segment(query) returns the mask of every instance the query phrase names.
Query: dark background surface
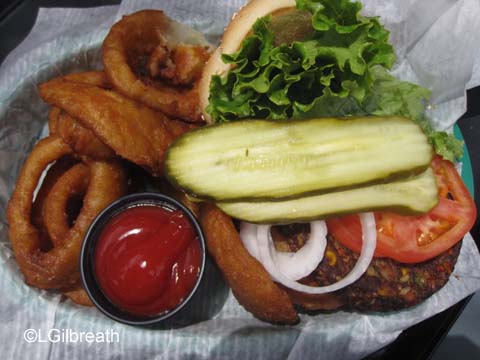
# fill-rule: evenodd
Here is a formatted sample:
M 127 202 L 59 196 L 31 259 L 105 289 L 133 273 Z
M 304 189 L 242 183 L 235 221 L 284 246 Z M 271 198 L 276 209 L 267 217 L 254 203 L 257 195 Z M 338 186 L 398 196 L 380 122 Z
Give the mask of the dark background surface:
M 426 359 L 431 357 L 471 298 L 471 296 L 441 313 L 414 326 L 403 332 L 395 342 L 383 349 L 368 357 L 368 359 Z M 15 48 L 27 35 L 35 22 L 39 7 L 86 7 L 119 4 L 119 0 L 96 1 L 86 0 L 65 0 L 61 1 L 45 0 L 36 1 L 30 0 L 1 0 L 0 5 L 0 64 L 11 50 Z M 468 111 L 458 122 L 470 155 L 475 183 L 480 179 L 480 140 L 480 109 L 480 87 L 467 91 L 468 105 Z M 480 229 L 479 218 L 471 231 L 478 247 L 480 238 L 479 233 Z M 480 186 L 475 186 L 475 196 L 477 207 L 479 209 L 480 197 Z M 478 356 L 478 349 L 474 349 L 476 355 L 471 356 Z

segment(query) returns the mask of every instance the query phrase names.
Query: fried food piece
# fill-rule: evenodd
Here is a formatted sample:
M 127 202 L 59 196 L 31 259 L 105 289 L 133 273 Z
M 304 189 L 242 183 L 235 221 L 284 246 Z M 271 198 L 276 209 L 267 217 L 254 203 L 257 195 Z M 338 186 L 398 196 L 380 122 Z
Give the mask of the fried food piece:
M 295 304 L 306 310 L 328 310 L 371 311 L 392 311 L 407 308 L 422 302 L 445 285 L 454 268 L 461 246 L 461 242 L 448 251 L 437 257 L 425 262 L 413 264 L 404 264 L 388 258 L 374 258 L 364 275 L 356 282 L 327 296 L 303 294 L 288 289 L 289 296 Z M 324 259 L 313 273 L 300 282 L 313 286 L 323 286 L 333 283 L 346 276 L 355 265 L 358 255 L 345 247 L 329 235 Z M 285 251 L 297 251 L 305 242 L 308 236 L 308 224 L 293 224 L 273 227 L 272 233 L 276 248 L 286 249 Z
M 80 125 L 78 121 L 57 107 L 52 107 L 49 114 L 49 130 L 50 134 L 58 134 L 74 151 L 76 155 L 89 159 L 100 160 L 106 160 L 115 158 L 115 152 L 107 146 L 90 130 Z M 63 80 L 82 84 L 87 84 L 107 89 L 111 88 L 105 73 L 100 71 L 93 71 L 89 72 L 72 73 L 62 77 Z
M 293 303 L 302 310 L 306 312 L 320 311 L 335 311 L 340 309 L 344 305 L 343 300 L 339 296 L 334 293 L 322 294 L 310 294 L 298 292 L 287 288 L 283 287 L 287 293 Z M 305 282 L 306 285 L 315 286 L 319 286 L 312 282 L 311 283 Z
M 107 160 L 115 158 L 115 152 L 101 141 L 94 133 L 94 132 L 84 127 L 76 120 L 64 111 L 61 111 L 57 117 L 57 122 L 55 132 L 57 134 L 69 145 L 77 156 L 95 160 Z
M 223 273 L 236 298 L 242 306 L 260 320 L 276 323 L 287 324 L 295 324 L 300 320 L 286 292 L 272 281 L 269 275 L 260 263 L 248 253 L 241 241 L 239 234 L 230 217 L 225 214 L 213 205 L 204 203 L 201 207 L 200 216 L 200 221 L 206 237 L 208 249 Z
M 193 123 L 189 123 L 179 120 L 175 120 L 171 119 L 167 124 L 168 129 L 175 139 L 179 137 L 185 133 L 197 128 L 201 125 Z
M 83 197 L 87 190 L 89 184 L 90 172 L 89 167 L 82 163 L 78 163 L 63 173 L 57 180 L 50 190 L 46 198 L 43 209 L 44 224 L 51 241 L 55 247 L 62 245 L 65 240 L 65 236 L 70 229 L 68 209 L 68 201 L 73 197 Z
M 155 10 L 143 10 L 124 17 L 112 27 L 103 44 L 103 61 L 106 73 L 114 88 L 126 96 L 141 102 L 174 118 L 179 118 L 193 122 L 201 121 L 198 92 L 196 87 L 201 71 L 209 56 L 208 50 L 204 46 L 186 45 L 173 46 L 174 42 L 181 42 L 182 38 L 176 39 L 175 36 L 182 36 L 182 32 L 177 30 L 180 25 L 169 18 L 161 11 Z
M 178 135 L 192 128 L 178 121 L 170 120 L 160 113 L 125 97 L 117 93 L 94 86 L 66 81 L 60 77 L 40 85 L 40 94 L 46 102 L 58 107 L 77 119 L 82 125 L 93 131 L 98 138 L 122 157 L 144 167 L 154 175 L 158 176 L 162 174 L 165 151 Z
M 169 68 L 173 68 L 173 64 L 169 57 L 169 52 L 167 47 L 163 45 L 158 45 L 153 51 L 148 59 L 146 66 L 149 74 L 152 78 L 159 77 Z
M 58 123 L 58 119 L 61 111 L 62 110 L 56 107 L 52 107 L 49 112 L 48 118 L 48 122 L 49 134 L 52 135 L 56 134 L 57 130 Z
M 107 75 L 102 71 L 87 71 L 85 72 L 71 73 L 61 77 L 66 81 L 97 86 L 106 89 L 112 89 L 112 86 L 108 79 Z
M 25 162 L 22 168 L 14 191 L 7 208 L 7 217 L 9 224 L 9 236 L 15 256 L 27 284 L 46 289 L 54 288 L 59 289 L 72 286 L 79 281 L 78 263 L 80 250 L 84 235 L 96 215 L 109 204 L 125 193 L 126 185 L 126 176 L 121 165 L 115 162 L 93 162 L 89 164 L 90 170 L 90 180 L 81 211 L 75 222 L 75 226 L 68 231 L 62 244 L 47 251 L 41 249 L 41 232 L 31 221 L 33 195 L 42 174 L 48 165 L 61 158 L 73 152 L 59 137 L 51 136 L 38 142 Z
M 45 244 L 41 246 L 41 251 L 46 251 L 55 246 L 61 245 L 70 229 L 69 218 L 72 214 L 68 214 L 68 200 L 74 195 L 83 196 L 88 186 L 89 176 L 89 168 L 85 164 L 79 163 L 75 164 L 74 158 L 69 157 L 65 157 L 54 163 L 49 169 L 43 181 L 32 207 L 32 223 L 38 228 L 42 235 L 41 237 Z M 75 303 L 86 306 L 93 306 L 80 281 L 79 283 L 70 289 L 63 291 L 63 294 L 71 299 Z
M 77 304 L 85 306 L 94 306 L 82 285 L 79 281 L 79 283 L 75 285 L 71 288 L 63 291 L 63 295 L 67 297 L 72 301 Z
M 40 248 L 45 252 L 53 247 L 47 232 L 44 221 L 44 208 L 47 196 L 56 182 L 76 161 L 70 156 L 66 156 L 55 162 L 48 170 L 44 178 L 41 186 L 35 198 L 35 200 L 32 206 L 32 217 L 31 215 L 32 224 L 40 231 Z
M 48 170 L 42 182 L 42 184 L 35 198 L 35 200 L 32 206 L 32 223 L 39 228 L 44 227 L 43 214 L 43 208 L 47 197 L 52 188 L 59 178 L 76 162 L 71 156 L 67 156 L 60 159 L 53 164 Z
M 111 88 L 107 78 L 104 72 L 100 71 L 89 71 L 87 72 L 71 73 L 59 78 L 67 81 L 91 85 L 96 86 L 107 89 Z M 49 131 L 50 135 L 56 134 L 58 126 L 60 114 L 63 113 L 61 109 L 57 107 L 52 107 L 49 112 L 48 119 L 48 123 Z
M 151 77 L 167 79 L 172 85 L 190 85 L 199 80 L 202 74 L 203 68 L 210 55 L 204 47 L 181 44 L 170 50 L 166 44 L 162 44 L 157 46 L 150 56 L 146 66 Z

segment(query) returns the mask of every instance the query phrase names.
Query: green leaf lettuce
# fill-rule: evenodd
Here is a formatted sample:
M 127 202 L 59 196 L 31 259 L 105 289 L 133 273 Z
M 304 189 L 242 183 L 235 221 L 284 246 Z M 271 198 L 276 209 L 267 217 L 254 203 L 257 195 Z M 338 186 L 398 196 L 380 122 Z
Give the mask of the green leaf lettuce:
M 212 76 L 208 111 L 216 122 L 223 122 L 246 118 L 265 118 L 279 120 L 327 116 L 396 115 L 407 117 L 419 123 L 437 152 L 444 157 L 452 161 L 462 155 L 462 143 L 446 133 L 434 131 L 424 114 L 429 95 L 429 90 L 415 84 L 396 79 L 388 73 L 395 60 L 393 48 L 388 42 L 389 33 L 380 23 L 376 17 L 365 17 L 360 14 L 362 4 L 348 0 L 297 0 L 297 11 L 273 17 L 269 16 L 257 19 L 251 34 L 243 40 L 241 47 L 236 53 L 222 55 L 223 62 L 231 65 L 231 70 L 224 76 Z M 297 33 L 291 34 L 294 28 Z

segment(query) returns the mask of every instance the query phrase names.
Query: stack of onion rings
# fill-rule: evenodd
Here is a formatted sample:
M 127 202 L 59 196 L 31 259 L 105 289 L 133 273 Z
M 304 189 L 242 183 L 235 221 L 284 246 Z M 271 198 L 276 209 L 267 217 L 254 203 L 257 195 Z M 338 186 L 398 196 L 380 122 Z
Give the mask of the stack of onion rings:
M 121 164 L 117 161 L 107 162 L 92 161 L 88 163 L 82 163 L 68 167 L 69 162 L 61 159 L 72 154 L 72 149 L 58 137 L 53 135 L 38 142 L 23 166 L 14 192 L 8 205 L 7 216 L 10 226 L 10 238 L 15 256 L 28 284 L 42 289 L 66 289 L 69 294 L 74 288 L 76 296 L 80 297 L 79 278 L 78 264 L 80 250 L 84 235 L 96 215 L 109 204 L 126 192 L 126 175 Z M 82 206 L 73 226 L 55 227 L 55 241 L 51 236 L 46 237 L 53 223 L 65 220 L 66 208 L 62 208 L 72 191 L 78 190 L 77 185 L 69 181 L 79 182 L 77 176 L 86 177 L 88 182 Z M 49 164 L 59 161 L 47 177 L 39 192 L 41 198 L 37 197 L 34 207 L 32 204 L 34 193 L 42 174 Z M 65 200 L 53 213 L 45 211 L 49 203 L 56 200 L 59 195 Z M 43 213 L 43 229 L 39 218 L 38 213 Z M 59 216 L 63 219 L 50 218 Z M 81 183 L 80 188 L 86 185 Z

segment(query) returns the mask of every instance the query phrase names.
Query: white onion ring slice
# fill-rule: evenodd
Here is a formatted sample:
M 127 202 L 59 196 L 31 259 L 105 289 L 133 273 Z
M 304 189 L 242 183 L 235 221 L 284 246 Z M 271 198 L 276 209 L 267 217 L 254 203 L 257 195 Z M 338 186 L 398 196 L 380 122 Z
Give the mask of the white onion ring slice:
M 361 253 L 354 267 L 346 277 L 339 281 L 330 285 L 319 287 L 315 287 L 304 285 L 290 279 L 278 270 L 272 258 L 272 253 L 273 241 L 270 234 L 270 225 L 260 225 L 257 229 L 257 238 L 261 239 L 266 237 L 269 241 L 265 242 L 259 241 L 258 243 L 260 256 L 262 264 L 273 279 L 279 283 L 293 290 L 310 294 L 322 294 L 336 291 L 351 284 L 360 278 L 367 269 L 372 260 L 376 245 L 376 230 L 375 219 L 373 213 L 364 213 L 360 215 L 362 227 L 362 236 L 363 240 Z
M 325 221 L 314 221 L 310 223 L 310 235 L 303 247 L 296 252 L 282 252 L 278 251 L 273 247 L 273 240 L 257 238 L 258 242 L 272 242 L 271 251 L 272 259 L 278 271 L 287 277 L 292 280 L 299 280 L 307 276 L 313 272 L 322 261 L 327 243 L 327 227 Z M 271 238 L 271 234 L 269 230 L 269 234 Z
M 307 276 L 314 271 L 323 258 L 327 242 L 327 229 L 325 221 L 315 221 L 310 223 L 310 234 L 309 238 L 301 249 L 296 252 L 283 252 L 277 251 L 273 245 L 273 241 L 267 236 L 259 238 L 257 230 L 259 225 L 245 222 L 242 222 L 240 226 L 240 236 L 243 243 L 249 253 L 255 258 L 263 264 L 263 260 L 260 255 L 259 246 L 259 242 L 267 243 L 271 240 L 272 244 L 271 250 L 273 262 L 278 271 L 292 280 L 298 280 Z
M 246 222 L 241 222 L 240 227 L 240 237 L 245 247 L 249 253 L 251 255 L 259 261 L 262 262 L 260 255 L 258 244 L 257 233 L 257 226 L 258 225 Z

